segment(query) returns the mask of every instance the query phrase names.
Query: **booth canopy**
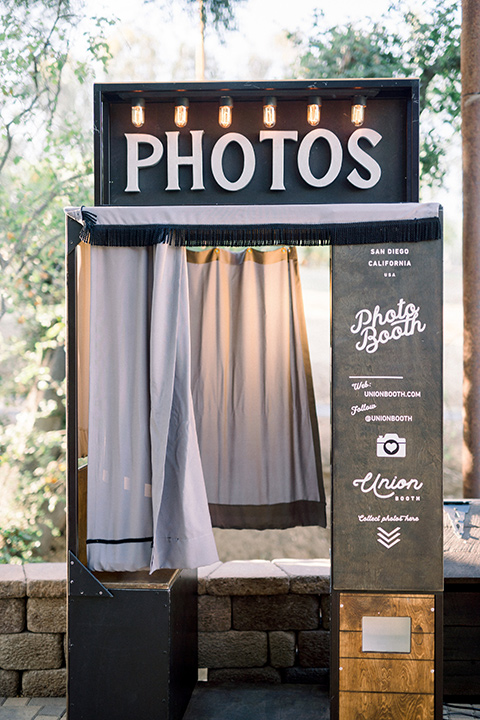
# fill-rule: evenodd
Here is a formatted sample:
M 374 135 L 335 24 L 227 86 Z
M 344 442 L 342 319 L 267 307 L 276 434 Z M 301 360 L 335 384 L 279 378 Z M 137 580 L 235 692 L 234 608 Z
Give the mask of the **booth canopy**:
M 165 242 L 170 244 L 194 247 L 221 246 L 316 245 L 340 245 L 378 243 L 400 243 L 433 240 L 441 238 L 440 207 L 438 203 L 350 204 L 258 206 L 191 206 L 109 207 L 105 206 L 66 208 L 66 214 L 84 226 L 79 238 L 93 245 L 108 246 L 149 246 Z

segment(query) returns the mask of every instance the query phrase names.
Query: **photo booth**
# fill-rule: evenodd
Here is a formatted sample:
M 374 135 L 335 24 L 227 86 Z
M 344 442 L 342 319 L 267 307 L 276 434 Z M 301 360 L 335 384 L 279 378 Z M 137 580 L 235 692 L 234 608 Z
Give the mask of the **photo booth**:
M 181 718 L 196 681 L 196 569 L 218 559 L 211 526 L 262 529 L 326 524 L 320 444 L 296 253 L 296 246 L 331 245 L 332 379 L 332 619 L 331 706 L 335 718 L 441 717 L 442 515 L 442 211 L 436 203 L 418 204 L 418 80 L 339 80 L 246 84 L 95 86 L 95 207 L 67 208 L 69 551 L 69 719 L 93 717 Z

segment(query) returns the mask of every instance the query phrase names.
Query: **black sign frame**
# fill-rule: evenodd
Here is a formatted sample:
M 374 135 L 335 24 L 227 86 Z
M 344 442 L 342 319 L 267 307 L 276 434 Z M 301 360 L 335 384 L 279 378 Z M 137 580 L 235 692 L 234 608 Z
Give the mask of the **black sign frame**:
M 339 79 L 243 83 L 183 83 L 95 84 L 94 89 L 94 129 L 95 205 L 109 205 L 268 204 L 323 203 L 417 202 L 419 197 L 419 81 L 415 79 L 373 79 L 351 80 Z M 322 117 L 319 126 L 339 135 L 343 151 L 343 164 L 336 181 L 323 188 L 312 188 L 298 174 L 295 156 L 298 143 L 284 142 L 286 191 L 271 190 L 269 186 L 273 150 L 271 142 L 258 143 L 258 133 L 264 129 L 261 112 L 265 96 L 275 96 L 277 103 L 277 129 L 297 130 L 299 143 L 313 129 L 306 123 L 306 107 L 310 97 L 319 96 L 322 102 Z M 145 185 L 140 192 L 125 192 L 125 171 L 122 167 L 125 145 L 124 133 L 138 133 L 129 120 L 131 103 L 139 97 L 146 103 L 146 124 L 139 131 L 159 136 L 168 131 L 178 132 L 179 155 L 193 152 L 189 132 L 205 128 L 204 191 L 191 191 L 191 167 L 178 168 L 181 191 L 165 192 L 165 151 L 158 166 L 141 170 Z M 233 99 L 234 122 L 229 130 L 245 134 L 258 156 L 255 174 L 248 186 L 237 192 L 229 192 L 218 187 L 212 179 L 208 157 L 214 140 L 226 133 L 217 124 L 218 105 L 223 95 Z M 383 164 L 384 180 L 371 189 L 359 190 L 344 179 L 359 165 L 349 155 L 346 141 L 353 129 L 349 115 L 350 104 L 357 95 L 366 99 L 365 128 L 376 127 L 389 135 L 374 148 L 362 140 L 365 150 Z M 188 97 L 191 123 L 180 132 L 173 123 L 173 108 L 178 99 Z M 329 149 L 327 142 L 316 142 L 315 149 L 320 167 L 324 168 Z M 233 147 L 228 161 L 240 163 L 238 147 Z M 194 114 L 202 106 L 201 114 Z M 236 117 L 243 116 L 236 125 Z

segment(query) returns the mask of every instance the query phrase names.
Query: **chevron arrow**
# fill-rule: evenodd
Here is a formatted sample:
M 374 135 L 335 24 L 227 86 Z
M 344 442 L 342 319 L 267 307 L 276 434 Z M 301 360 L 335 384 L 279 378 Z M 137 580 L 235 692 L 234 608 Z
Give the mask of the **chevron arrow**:
M 396 528 L 390 532 L 385 531 L 382 527 L 378 527 L 377 540 L 378 542 L 388 549 L 389 549 L 398 543 L 401 539 L 400 527 Z

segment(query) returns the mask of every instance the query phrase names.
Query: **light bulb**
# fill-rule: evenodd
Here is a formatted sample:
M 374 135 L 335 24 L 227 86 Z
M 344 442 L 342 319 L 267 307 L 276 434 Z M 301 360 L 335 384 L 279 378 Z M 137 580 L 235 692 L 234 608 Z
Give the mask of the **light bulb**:
M 263 112 L 263 122 L 265 127 L 269 128 L 273 128 L 276 123 L 276 107 L 277 105 L 275 97 L 269 96 L 264 99 Z
M 175 112 L 174 121 L 176 126 L 180 128 L 184 128 L 187 124 L 188 120 L 188 114 L 189 102 L 187 98 L 182 98 L 175 107 Z
M 139 128 L 143 126 L 145 122 L 145 100 L 141 98 L 137 99 L 132 102 L 131 113 L 131 119 L 132 123 L 135 127 Z
M 320 96 L 314 96 L 309 98 L 307 108 L 307 121 L 310 126 L 316 127 L 320 123 L 321 109 L 322 102 Z
M 365 115 L 366 99 L 364 96 L 355 96 L 353 99 L 351 109 L 351 121 L 356 127 L 360 127 L 363 124 Z
M 225 129 L 231 126 L 232 122 L 233 110 L 233 101 L 231 97 L 227 96 L 222 96 L 220 99 L 219 112 L 218 121 L 220 126 Z

